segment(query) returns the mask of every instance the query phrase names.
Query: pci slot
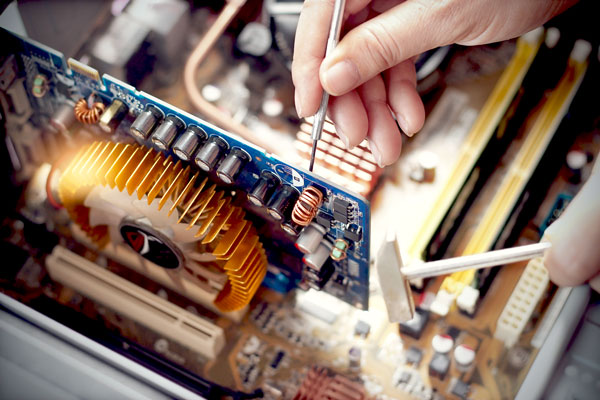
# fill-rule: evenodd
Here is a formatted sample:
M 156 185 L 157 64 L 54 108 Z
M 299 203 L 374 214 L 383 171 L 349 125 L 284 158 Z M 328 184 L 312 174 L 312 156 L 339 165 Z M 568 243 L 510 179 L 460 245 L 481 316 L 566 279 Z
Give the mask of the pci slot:
M 61 246 L 56 246 L 51 254 L 46 260 L 46 266 L 52 278 L 64 285 L 72 288 L 87 297 L 152 330 L 163 336 L 188 348 L 210 359 L 214 359 L 225 345 L 225 336 L 222 329 L 212 323 L 197 316 L 122 278 Z
M 462 147 L 450 177 L 441 191 L 440 195 L 433 204 L 424 223 L 408 248 L 409 265 L 413 261 L 422 259 L 428 245 L 461 190 L 468 180 L 480 156 L 490 141 L 497 127 L 518 91 L 525 76 L 537 53 L 540 46 L 543 30 L 540 28 L 521 37 L 517 42 L 516 51 L 509 64 L 499 79 L 481 111 Z
M 208 285 L 201 285 L 197 280 L 183 279 L 173 279 L 173 275 L 167 270 L 141 257 L 124 244 L 109 243 L 103 248 L 97 250 L 111 259 L 152 280 L 203 306 L 207 309 L 231 320 L 239 323 L 247 311 L 247 307 L 236 311 L 224 312 L 218 309 L 214 304 L 217 292 Z M 93 248 L 98 248 L 78 227 L 73 226 L 72 231 L 77 241 Z
M 549 145 L 559 125 L 566 113 L 584 77 L 588 64 L 587 59 L 591 47 L 587 41 L 577 41 L 573 49 L 566 70 L 557 86 L 547 100 L 534 124 L 527 134 L 525 139 L 506 175 L 503 179 L 497 192 L 472 235 L 462 254 L 466 255 L 484 252 L 492 248 L 510 217 L 533 173 Z M 467 270 L 455 273 L 445 278 L 438 294 L 439 301 L 435 301 L 431 308 L 435 312 L 444 315 L 448 312 L 452 300 L 461 294 L 464 288 L 471 285 L 475 276 L 476 270 Z M 478 299 L 470 293 L 471 303 Z

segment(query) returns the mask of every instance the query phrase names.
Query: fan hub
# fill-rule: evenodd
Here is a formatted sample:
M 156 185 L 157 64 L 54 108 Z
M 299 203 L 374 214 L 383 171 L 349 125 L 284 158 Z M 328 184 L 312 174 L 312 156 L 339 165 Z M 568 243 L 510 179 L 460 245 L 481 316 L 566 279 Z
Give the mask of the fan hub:
M 141 256 L 157 265 L 170 270 L 179 268 L 183 262 L 183 257 L 177 246 L 167 237 L 152 227 L 145 224 L 141 224 L 131 220 L 126 219 L 119 225 L 119 230 L 126 244 Z

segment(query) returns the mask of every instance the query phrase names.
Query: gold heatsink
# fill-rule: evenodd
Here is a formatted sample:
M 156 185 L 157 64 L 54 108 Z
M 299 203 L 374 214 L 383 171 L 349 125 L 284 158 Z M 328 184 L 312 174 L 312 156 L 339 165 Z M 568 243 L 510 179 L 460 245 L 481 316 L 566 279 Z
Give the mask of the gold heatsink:
M 99 247 L 104 247 L 111 240 L 109 225 L 92 225 L 90 221 L 90 208 L 84 203 L 95 187 L 102 186 L 128 194 L 134 200 L 147 200 L 148 207 L 160 213 L 164 208 L 170 217 L 175 211 L 177 229 L 193 236 L 191 256 L 184 256 L 182 262 L 186 271 L 206 267 L 212 271 L 194 271 L 193 276 L 214 275 L 215 269 L 226 275 L 227 280 L 213 302 L 222 311 L 226 312 L 241 309 L 249 303 L 265 276 L 267 267 L 266 255 L 252 222 L 245 219 L 245 211 L 239 206 L 234 204 L 235 198 L 210 183 L 207 177 L 202 177 L 196 172 L 152 149 L 137 145 L 107 142 L 96 142 L 82 148 L 66 168 L 59 183 L 59 196 L 72 219 Z M 190 254 L 190 244 L 185 244 L 183 253 Z M 194 258 L 195 253 L 204 257 Z

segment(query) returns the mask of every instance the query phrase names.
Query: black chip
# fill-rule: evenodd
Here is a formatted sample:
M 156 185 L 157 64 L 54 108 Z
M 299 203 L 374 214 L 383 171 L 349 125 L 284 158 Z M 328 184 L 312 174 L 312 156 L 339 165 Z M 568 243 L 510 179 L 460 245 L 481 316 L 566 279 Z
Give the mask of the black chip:
M 344 224 L 345 224 L 348 222 L 348 218 L 347 214 L 343 213 L 340 213 L 336 211 L 334 211 L 333 215 L 334 219 Z
M 334 212 L 341 213 L 347 215 L 351 210 L 351 203 L 341 198 L 337 197 L 336 197 L 333 202 L 333 208 Z
M 435 353 L 430 362 L 429 367 L 429 372 L 430 376 L 439 378 L 441 380 L 445 379 L 445 377 L 449 369 L 450 363 L 450 359 L 447 355 L 439 353 Z
M 466 383 L 460 380 L 456 380 L 456 381 L 451 390 L 451 394 L 452 394 L 462 399 L 466 399 L 469 393 L 470 389 L 469 385 Z
M 344 237 L 349 240 L 354 242 L 358 242 L 361 240 L 362 236 L 362 231 L 361 227 L 355 224 L 350 224 L 344 231 Z
M 327 229 L 330 229 L 332 224 L 333 218 L 331 215 L 327 214 L 320 210 L 316 216 L 316 222 L 321 225 Z
M 415 315 L 413 319 L 409 321 L 400 323 L 400 332 L 408 335 L 416 339 L 420 338 L 425 328 L 429 318 L 429 312 L 418 307 L 417 307 L 415 311 Z
M 360 320 L 358 320 L 355 326 L 354 330 L 354 334 L 357 335 L 364 337 L 368 336 L 368 335 L 370 331 L 370 326 L 367 322 Z
M 414 346 L 411 346 L 406 352 L 406 359 L 407 363 L 412 364 L 416 367 L 419 365 L 421 360 L 422 360 L 423 354 L 422 350 Z
M 452 337 L 455 342 L 456 340 L 460 334 L 460 329 L 454 326 L 449 326 L 447 329 L 446 334 L 451 337 Z

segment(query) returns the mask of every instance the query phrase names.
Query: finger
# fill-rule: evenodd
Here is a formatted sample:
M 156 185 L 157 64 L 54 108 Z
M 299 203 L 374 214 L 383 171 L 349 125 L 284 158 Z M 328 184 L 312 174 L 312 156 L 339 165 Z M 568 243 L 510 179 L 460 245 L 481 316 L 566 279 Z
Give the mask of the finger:
M 403 132 L 409 136 L 413 135 L 421 129 L 424 123 L 425 115 L 424 107 L 421 99 L 416 89 L 416 73 L 414 64 L 411 60 L 407 60 L 393 67 L 386 71 L 385 76 L 387 90 L 388 102 Z
M 342 96 L 330 98 L 328 113 L 335 125 L 337 133 L 340 138 L 345 145 L 347 149 L 351 149 L 361 143 L 366 138 L 368 127 L 368 119 L 366 110 L 357 92 L 352 91 Z
M 319 67 L 325 55 L 326 46 L 333 10 L 334 0 L 308 0 L 304 2 L 299 19 L 295 38 L 292 68 L 292 78 L 296 89 L 295 94 L 295 101 L 298 117 L 303 117 L 314 114 L 318 109 L 322 95 L 322 88 L 318 78 Z M 352 0 L 347 3 L 346 13 L 355 12 L 364 7 L 368 0 Z
M 340 95 L 353 89 L 385 70 L 409 58 L 432 48 L 454 42 L 464 35 L 465 24 L 461 25 L 465 17 L 451 8 L 448 2 L 426 2 L 410 0 L 398 5 L 381 14 L 370 19 L 349 32 L 340 42 L 334 51 L 323 62 L 320 69 L 320 79 L 325 90 L 334 95 Z
M 600 211 L 600 203 L 598 199 L 600 195 L 600 171 L 591 176 L 564 212 L 545 232 L 544 238 L 551 242 L 552 246 L 545 258 L 545 264 L 553 282 L 559 285 L 574 286 L 587 281 L 597 275 L 600 269 Z M 600 163 L 596 167 L 600 168 Z
M 368 123 L 368 135 L 371 151 L 377 163 L 382 167 L 391 164 L 399 158 L 402 142 L 401 136 L 387 103 L 386 91 L 382 76 L 377 76 L 359 87 L 358 92 L 367 111 Z

